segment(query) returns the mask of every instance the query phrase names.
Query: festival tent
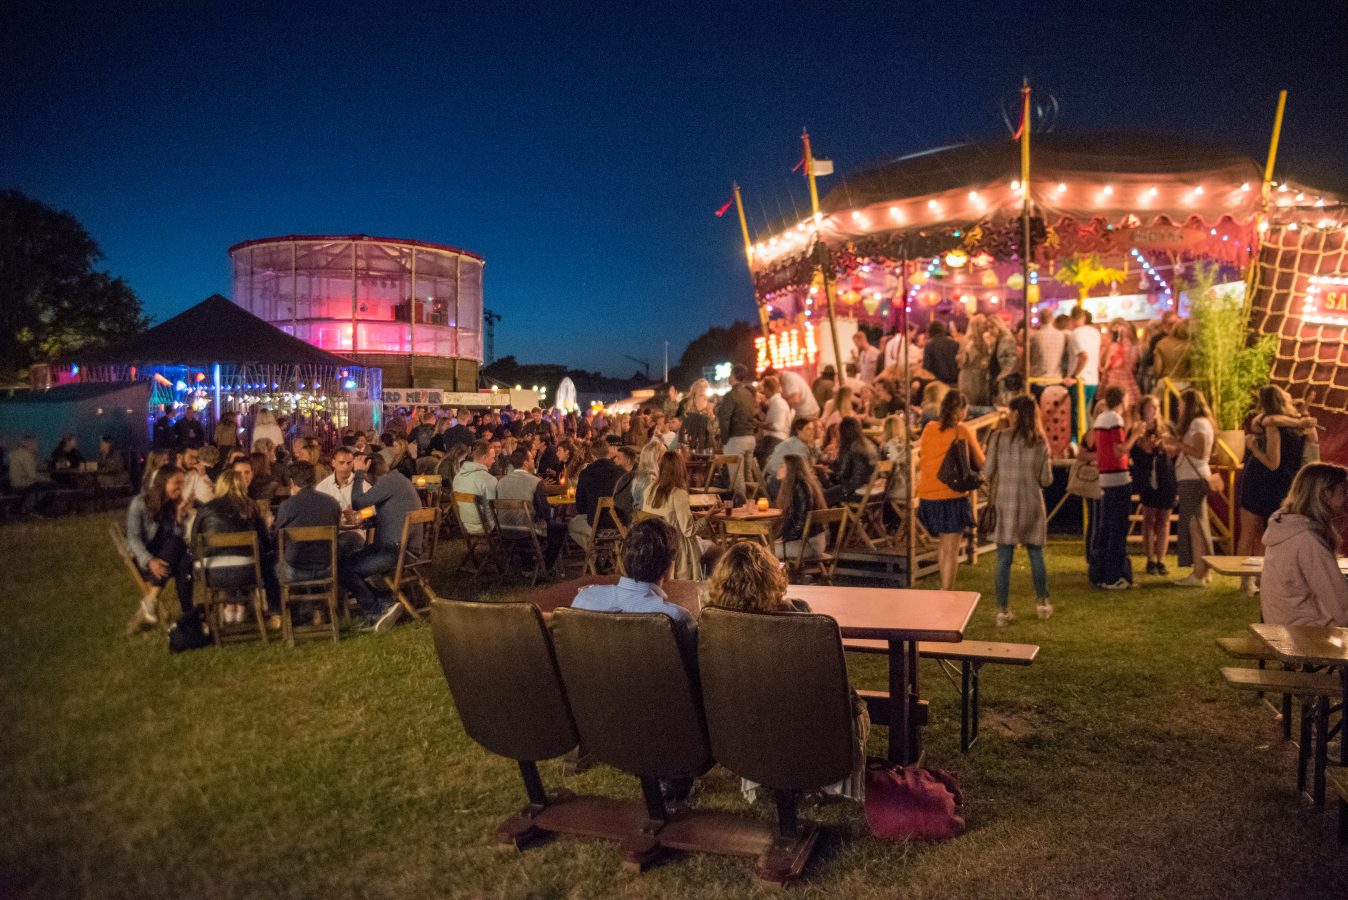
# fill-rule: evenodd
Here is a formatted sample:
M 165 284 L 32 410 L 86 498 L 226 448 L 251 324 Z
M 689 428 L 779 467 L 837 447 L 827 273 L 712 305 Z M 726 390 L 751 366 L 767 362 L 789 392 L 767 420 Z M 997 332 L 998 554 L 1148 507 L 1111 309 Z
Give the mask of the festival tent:
M 144 422 L 150 390 L 147 382 L 132 383 L 85 383 L 69 384 L 42 391 L 28 391 L 0 401 L 0 432 L 13 446 L 22 435 L 31 434 L 37 438 L 40 456 L 49 453 L 64 435 L 74 434 L 84 459 L 95 460 L 100 437 L 107 435 L 119 450 L 138 456 L 149 448 Z
M 334 424 L 368 427 L 377 416 L 382 373 L 376 368 L 367 368 L 287 334 L 221 296 L 215 294 L 161 324 L 114 346 L 75 352 L 71 358 L 53 366 L 52 380 L 58 383 L 150 383 L 151 391 L 145 419 L 147 428 L 159 406 L 167 405 L 179 410 L 191 404 L 209 425 L 224 411 L 235 411 L 246 417 L 260 407 L 302 418 L 330 417 Z

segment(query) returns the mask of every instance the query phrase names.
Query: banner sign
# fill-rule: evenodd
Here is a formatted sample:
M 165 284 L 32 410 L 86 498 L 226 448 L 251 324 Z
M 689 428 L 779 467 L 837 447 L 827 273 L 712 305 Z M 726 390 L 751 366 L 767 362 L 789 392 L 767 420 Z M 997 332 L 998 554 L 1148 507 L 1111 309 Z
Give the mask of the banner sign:
M 460 392 L 435 389 L 395 388 L 383 388 L 381 398 L 385 405 L 416 406 L 489 407 L 503 407 L 510 404 L 509 392 Z
M 1305 296 L 1302 318 L 1304 323 L 1348 327 L 1348 277 L 1338 276 L 1312 276 Z

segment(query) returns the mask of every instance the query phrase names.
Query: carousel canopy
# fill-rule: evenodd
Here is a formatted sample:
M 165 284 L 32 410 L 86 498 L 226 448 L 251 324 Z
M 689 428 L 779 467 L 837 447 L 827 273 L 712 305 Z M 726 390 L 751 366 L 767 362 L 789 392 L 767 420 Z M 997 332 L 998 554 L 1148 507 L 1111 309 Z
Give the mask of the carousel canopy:
M 282 331 L 221 296 L 216 294 L 162 323 L 120 344 L 74 354 L 73 358 L 80 363 L 158 363 L 200 366 L 226 361 L 245 364 L 349 367 L 357 365 L 348 359 L 323 350 Z

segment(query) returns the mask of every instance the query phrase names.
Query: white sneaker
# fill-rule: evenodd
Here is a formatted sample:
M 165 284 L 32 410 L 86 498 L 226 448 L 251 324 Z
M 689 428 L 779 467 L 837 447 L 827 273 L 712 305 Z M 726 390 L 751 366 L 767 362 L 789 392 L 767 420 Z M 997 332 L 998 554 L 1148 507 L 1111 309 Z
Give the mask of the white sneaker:
M 996 615 L 996 627 L 1003 627 L 1015 621 L 1015 613 L 1008 609 L 1004 611 L 998 611 Z
M 1036 607 L 1036 613 L 1039 619 L 1044 620 L 1050 618 L 1053 613 L 1053 607 L 1051 603 L 1046 600 L 1038 603 Z
M 1125 579 L 1121 578 L 1110 584 L 1101 585 L 1105 590 L 1127 590 L 1132 587 L 1131 583 Z
M 395 600 L 390 605 L 378 618 L 373 627 L 374 632 L 379 634 L 386 633 L 394 627 L 402 616 L 403 610 L 402 604 Z
M 1171 581 L 1175 586 L 1194 587 L 1203 587 L 1209 585 L 1209 576 L 1200 577 L 1191 572 L 1190 574 L 1182 578 Z
M 139 608 L 141 621 L 149 625 L 154 625 L 158 624 L 157 606 L 157 599 L 155 595 L 151 594 L 147 594 L 141 599 Z
M 1242 577 L 1242 590 L 1245 595 L 1252 598 L 1259 595 L 1259 587 L 1257 579 L 1251 576 Z

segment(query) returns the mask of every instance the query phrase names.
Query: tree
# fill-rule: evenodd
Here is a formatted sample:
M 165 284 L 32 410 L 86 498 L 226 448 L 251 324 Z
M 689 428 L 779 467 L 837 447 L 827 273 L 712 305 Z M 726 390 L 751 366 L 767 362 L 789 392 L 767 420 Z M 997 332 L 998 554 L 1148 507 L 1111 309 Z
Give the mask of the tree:
M 737 321 L 728 327 L 713 327 L 689 343 L 683 352 L 678 364 L 670 370 L 670 381 L 685 390 L 694 380 L 703 377 L 703 370 L 725 362 L 742 363 L 754 371 L 756 359 L 754 339 L 761 336 L 761 328 L 743 321 Z
M 0 191 L 0 380 L 21 379 L 32 364 L 51 360 L 81 348 L 108 343 L 139 332 L 148 326 L 138 298 L 125 282 L 93 267 L 103 254 L 82 225 L 69 213 L 58 211 L 15 190 Z

